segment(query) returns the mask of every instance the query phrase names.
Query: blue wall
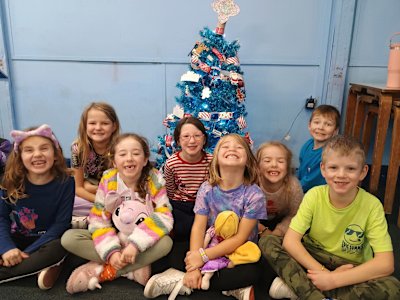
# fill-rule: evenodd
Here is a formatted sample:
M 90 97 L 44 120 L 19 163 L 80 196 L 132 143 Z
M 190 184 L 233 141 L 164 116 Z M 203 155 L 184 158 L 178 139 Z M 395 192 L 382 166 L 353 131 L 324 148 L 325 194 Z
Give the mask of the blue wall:
M 205 26 L 214 28 L 217 18 L 210 5 L 212 1 L 178 0 L 163 1 L 103 0 L 3 0 L 2 5 L 2 20 L 5 25 L 3 39 L 9 50 L 7 54 L 12 86 L 8 96 L 14 110 L 0 107 L 1 116 L 13 116 L 12 120 L 0 129 L 7 133 L 11 124 L 18 129 L 46 122 L 53 127 L 68 156 L 69 146 L 75 137 L 81 112 L 88 103 L 95 100 L 105 100 L 115 107 L 122 123 L 123 130 L 141 133 L 155 145 L 158 135 L 166 131 L 161 122 L 176 103 L 174 98 L 179 92 L 175 85 L 188 67 L 188 53 L 199 38 L 198 32 Z M 329 103 L 341 109 L 343 97 L 347 91 L 346 72 L 350 81 L 385 81 L 388 52 L 388 38 L 392 32 L 400 31 L 400 20 L 394 13 L 400 11 L 400 1 L 392 0 L 373 1 L 339 0 L 236 0 L 241 9 L 240 14 L 230 19 L 225 32 L 228 40 L 239 39 L 241 44 L 239 55 L 245 76 L 249 130 L 257 146 L 265 140 L 283 138 L 296 116 L 300 112 L 291 132 L 288 144 L 296 154 L 308 136 L 307 123 L 310 111 L 301 111 L 307 98 L 312 95 L 318 99 L 318 104 Z M 338 68 L 344 72 L 337 83 L 337 74 Z M 366 64 L 372 72 L 365 72 Z M 349 69 L 347 63 L 351 53 Z

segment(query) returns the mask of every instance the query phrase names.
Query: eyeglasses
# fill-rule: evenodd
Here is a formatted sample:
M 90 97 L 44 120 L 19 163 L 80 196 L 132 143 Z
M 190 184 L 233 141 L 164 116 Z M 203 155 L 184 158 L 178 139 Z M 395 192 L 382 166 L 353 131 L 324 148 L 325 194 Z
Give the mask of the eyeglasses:
M 192 138 L 196 141 L 200 141 L 203 138 L 204 134 L 197 134 L 193 135 L 184 135 L 180 136 L 180 140 L 185 141 L 190 141 L 191 137 Z

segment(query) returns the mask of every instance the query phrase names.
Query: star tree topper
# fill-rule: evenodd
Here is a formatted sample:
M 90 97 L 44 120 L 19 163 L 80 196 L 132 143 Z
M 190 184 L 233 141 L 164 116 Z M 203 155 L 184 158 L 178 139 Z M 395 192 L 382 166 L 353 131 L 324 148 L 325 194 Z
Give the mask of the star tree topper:
M 239 6 L 235 3 L 234 4 L 234 0 L 215 0 L 212 4 L 213 9 L 218 15 L 218 21 L 221 25 L 227 22 L 230 16 L 231 17 L 237 15 L 240 11 L 240 10 Z

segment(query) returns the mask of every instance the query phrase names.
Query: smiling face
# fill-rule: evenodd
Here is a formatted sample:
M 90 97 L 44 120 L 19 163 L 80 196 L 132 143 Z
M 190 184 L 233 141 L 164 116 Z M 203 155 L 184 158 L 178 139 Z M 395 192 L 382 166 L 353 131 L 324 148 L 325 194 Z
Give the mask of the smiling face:
M 218 163 L 219 167 L 236 167 L 245 168 L 247 161 L 247 153 L 245 147 L 233 136 L 226 136 L 226 138 L 221 142 L 217 151 L 217 155 Z
M 182 159 L 189 162 L 197 162 L 201 159 L 202 155 L 202 150 L 205 143 L 205 137 L 203 133 L 194 125 L 189 123 L 185 123 L 181 128 L 179 139 L 179 143 L 182 149 L 181 154 Z
M 37 179 L 41 178 L 41 182 L 49 180 L 50 181 L 54 176 L 51 171 L 54 164 L 55 159 L 55 155 L 53 142 L 49 139 L 41 136 L 32 136 L 27 138 L 21 143 L 20 147 L 21 155 L 21 159 L 24 166 L 28 172 L 27 176 L 32 183 L 35 183 Z
M 135 188 L 138 181 L 141 175 L 143 168 L 148 164 L 148 159 L 145 155 L 142 145 L 134 138 L 129 136 L 121 140 L 115 147 L 114 162 L 114 166 L 117 168 L 121 178 L 128 187 Z
M 321 172 L 330 188 L 330 195 L 331 201 L 352 201 L 356 196 L 358 189 L 357 187 L 367 174 L 368 169 L 367 165 L 364 165 L 360 156 L 355 149 L 346 155 L 344 155 L 337 151 L 331 149 L 325 153 L 321 165 Z
M 110 120 L 104 112 L 100 110 L 92 108 L 88 112 L 87 116 L 86 131 L 87 135 L 92 141 L 94 146 L 108 144 L 110 141 L 112 135 L 116 129 L 116 124 Z
M 310 133 L 314 140 L 314 149 L 322 147 L 326 142 L 330 138 L 338 133 L 337 125 L 334 118 L 327 115 L 320 114 L 316 114 L 309 123 L 308 128 Z
M 280 147 L 275 145 L 269 145 L 262 149 L 259 155 L 259 165 L 260 175 L 262 176 L 263 186 L 268 191 L 273 192 L 277 190 L 282 184 L 285 178 L 288 173 L 288 166 L 287 155 L 285 151 Z

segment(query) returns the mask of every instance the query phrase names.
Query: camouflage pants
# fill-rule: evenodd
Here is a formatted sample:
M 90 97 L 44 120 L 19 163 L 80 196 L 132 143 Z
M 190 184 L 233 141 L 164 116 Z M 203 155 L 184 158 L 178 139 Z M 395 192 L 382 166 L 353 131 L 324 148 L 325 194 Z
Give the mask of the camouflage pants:
M 368 282 L 353 285 L 322 292 L 317 288 L 313 284 L 308 278 L 306 272 L 301 265 L 288 254 L 282 247 L 282 238 L 270 235 L 259 239 L 259 246 L 265 258 L 278 275 L 282 278 L 301 300 L 306 299 L 316 299 L 320 300 L 326 297 L 343 300 L 352 299 L 360 299 L 364 300 L 371 299 L 375 300 L 400 299 L 400 282 L 394 277 L 390 276 L 368 281 Z M 333 255 L 323 250 L 307 246 L 306 249 L 313 257 L 328 269 L 333 270 L 342 265 L 350 263 L 354 263 Z

